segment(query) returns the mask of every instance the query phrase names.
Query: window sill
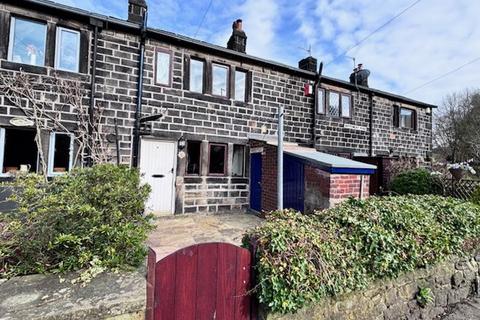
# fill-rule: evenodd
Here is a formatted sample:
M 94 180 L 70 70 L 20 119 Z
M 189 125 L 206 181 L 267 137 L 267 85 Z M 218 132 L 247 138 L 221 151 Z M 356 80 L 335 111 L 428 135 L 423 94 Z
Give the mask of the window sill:
M 48 72 L 47 67 L 43 66 L 38 66 L 26 64 L 4 60 L 3 60 L 1 64 L 2 69 L 7 69 L 17 71 L 25 71 L 23 72 L 38 74 L 47 75 Z
M 89 79 L 89 75 L 84 74 L 82 73 L 69 71 L 57 69 L 52 68 L 50 71 L 50 75 L 53 76 L 57 75 L 58 77 L 63 78 L 69 79 L 71 80 L 86 81 Z
M 231 105 L 231 100 L 226 98 L 222 98 L 205 94 L 195 92 L 187 91 L 184 95 L 185 97 L 204 101 L 221 104 L 227 105 Z

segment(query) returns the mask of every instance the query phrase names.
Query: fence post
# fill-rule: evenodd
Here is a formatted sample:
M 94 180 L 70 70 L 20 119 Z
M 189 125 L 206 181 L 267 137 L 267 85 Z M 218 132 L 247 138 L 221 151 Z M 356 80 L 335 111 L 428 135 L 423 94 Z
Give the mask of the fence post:
M 149 246 L 148 253 L 147 271 L 146 292 L 146 309 L 145 320 L 154 320 L 155 300 L 155 284 L 156 262 L 156 254 L 154 250 Z

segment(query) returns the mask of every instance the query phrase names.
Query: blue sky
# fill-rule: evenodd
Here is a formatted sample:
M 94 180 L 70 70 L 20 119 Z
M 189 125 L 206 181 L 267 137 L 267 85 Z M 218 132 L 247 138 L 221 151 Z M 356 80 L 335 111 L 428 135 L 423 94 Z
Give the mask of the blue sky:
M 299 60 L 307 55 L 306 48 L 311 45 L 313 55 L 328 64 L 324 69 L 324 74 L 346 80 L 350 74 L 353 64 L 351 57 L 355 57 L 357 63 L 361 62 L 371 71 L 370 86 L 439 105 L 446 94 L 469 88 L 480 87 L 480 59 L 450 75 L 423 88 L 410 92 L 414 88 L 480 56 L 480 24 L 478 20 L 480 1 L 464 0 L 422 0 L 403 14 L 346 55 L 332 60 L 387 21 L 412 4 L 414 0 L 253 0 L 232 1 L 212 0 L 210 9 L 199 27 L 210 0 L 147 0 L 149 7 L 149 26 L 166 30 L 225 46 L 231 31 L 232 21 L 242 17 L 248 38 L 247 53 L 295 66 Z M 127 0 L 54 0 L 62 3 L 103 14 L 125 19 L 127 14 Z

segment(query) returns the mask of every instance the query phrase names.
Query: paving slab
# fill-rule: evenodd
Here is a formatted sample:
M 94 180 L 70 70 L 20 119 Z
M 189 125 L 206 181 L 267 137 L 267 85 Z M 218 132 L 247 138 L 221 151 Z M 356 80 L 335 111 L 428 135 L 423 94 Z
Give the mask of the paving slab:
M 460 303 L 454 306 L 447 315 L 440 316 L 440 319 L 445 320 L 480 320 L 480 297 L 470 299 L 466 302 Z
M 240 245 L 245 231 L 261 224 L 263 220 L 255 215 L 247 213 L 233 213 L 231 214 L 205 215 L 196 214 L 188 215 L 180 215 L 169 217 L 161 217 L 156 220 L 156 228 L 147 241 L 148 245 L 154 249 L 157 255 L 157 261 L 171 253 L 184 247 L 200 243 L 215 242 L 225 242 Z

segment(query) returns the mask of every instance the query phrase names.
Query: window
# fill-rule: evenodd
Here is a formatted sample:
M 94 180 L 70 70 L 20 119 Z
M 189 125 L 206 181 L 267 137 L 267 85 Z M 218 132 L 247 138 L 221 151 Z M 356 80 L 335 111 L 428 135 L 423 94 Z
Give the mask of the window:
M 226 170 L 227 148 L 226 144 L 215 144 L 211 143 L 209 146 L 209 174 L 214 175 L 225 175 Z
M 329 105 L 328 103 L 329 108 L 328 110 L 330 115 L 333 116 L 339 116 L 340 108 L 340 96 L 338 93 L 334 92 L 329 92 Z
M 46 24 L 14 17 L 11 18 L 10 34 L 10 38 L 8 56 L 9 61 L 39 66 L 45 66 L 46 30 Z
M 72 166 L 73 154 L 73 140 L 71 134 L 63 133 L 52 133 L 50 136 L 49 152 L 48 159 L 48 175 L 57 175 L 62 174 L 70 170 Z
M 234 145 L 233 153 L 232 168 L 232 176 L 236 177 L 240 177 L 244 176 L 245 172 L 244 173 L 245 163 L 245 147 L 241 145 Z
M 61 27 L 57 27 L 56 39 L 55 62 L 55 66 L 57 69 L 74 72 L 79 72 L 80 48 L 80 32 L 72 30 Z
M 187 144 L 187 160 L 186 173 L 190 175 L 200 175 L 201 143 L 200 141 L 188 141 Z
M 323 89 L 318 89 L 317 94 L 317 113 L 324 114 L 325 112 L 325 90 Z
M 414 111 L 410 109 L 402 108 L 400 108 L 400 127 L 402 128 L 406 128 L 413 129 L 414 127 L 414 114 L 413 116 Z
M 229 96 L 228 95 L 228 81 L 229 67 L 221 65 L 216 64 L 212 64 L 212 94 L 215 95 L 225 97 Z
M 351 116 L 351 96 L 342 94 L 341 97 L 341 116 L 345 118 L 350 118 Z
M 5 128 L 0 128 L 0 164 L 2 169 L 1 174 L 3 175 L 9 173 L 20 171 L 29 172 L 36 172 L 38 164 L 38 151 L 35 139 L 36 134 L 34 130 L 15 129 Z
M 235 90 L 234 94 L 235 100 L 240 101 L 246 101 L 246 87 L 247 73 L 243 71 L 236 70 L 235 73 Z
M 203 89 L 204 67 L 204 62 L 199 60 L 191 59 L 190 64 L 190 91 L 201 93 L 203 93 Z
M 156 54 L 156 69 L 155 80 L 157 84 L 169 86 L 170 85 L 171 71 L 171 54 L 168 52 L 158 50 Z

